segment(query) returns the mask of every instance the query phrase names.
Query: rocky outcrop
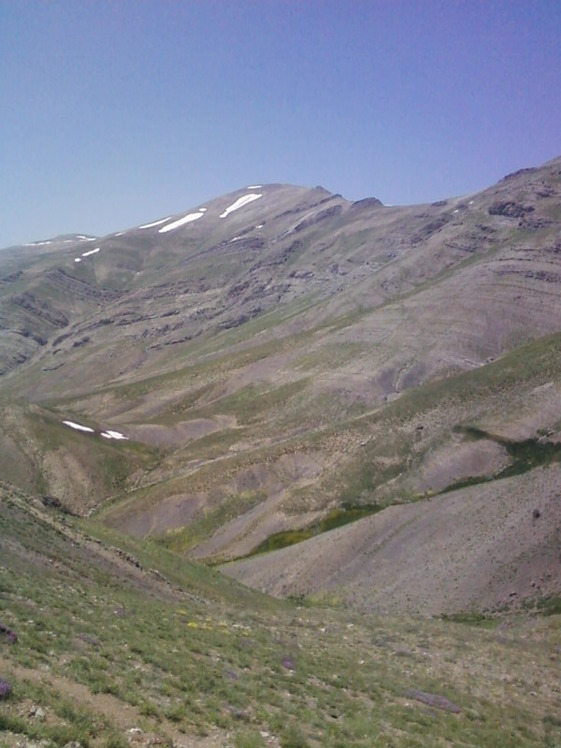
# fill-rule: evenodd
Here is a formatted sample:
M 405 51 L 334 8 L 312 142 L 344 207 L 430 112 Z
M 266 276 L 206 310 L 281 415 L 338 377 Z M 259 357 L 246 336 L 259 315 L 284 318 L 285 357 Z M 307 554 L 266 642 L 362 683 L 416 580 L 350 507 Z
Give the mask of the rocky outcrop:
M 298 224 L 294 229 L 295 232 L 299 232 L 305 229 L 315 225 L 323 221 L 339 216 L 342 212 L 342 205 L 336 205 L 321 211 L 313 216 L 305 219 Z
M 383 207 L 383 203 L 379 199 L 375 198 L 366 198 L 361 200 L 353 202 L 350 208 L 350 210 L 356 211 L 361 210 L 368 210 Z
M 20 307 L 30 314 L 39 318 L 43 321 L 48 323 L 54 327 L 59 328 L 67 326 L 69 321 L 65 314 L 54 309 L 44 301 L 38 298 L 32 293 L 27 291 L 22 294 L 12 298 L 12 304 Z
M 414 245 L 418 244 L 424 241 L 434 234 L 440 231 L 450 220 L 446 215 L 442 215 L 430 221 L 421 227 L 411 238 L 411 243 Z
M 417 690 L 411 690 L 406 692 L 406 696 L 422 703 L 430 707 L 436 708 L 445 711 L 455 713 L 460 713 L 461 711 L 460 707 L 452 702 L 448 698 L 441 695 L 424 692 Z
M 489 215 L 496 215 L 511 218 L 522 218 L 528 213 L 534 212 L 534 207 L 530 205 L 526 205 L 506 200 L 508 201 L 499 201 L 492 204 L 488 209 Z

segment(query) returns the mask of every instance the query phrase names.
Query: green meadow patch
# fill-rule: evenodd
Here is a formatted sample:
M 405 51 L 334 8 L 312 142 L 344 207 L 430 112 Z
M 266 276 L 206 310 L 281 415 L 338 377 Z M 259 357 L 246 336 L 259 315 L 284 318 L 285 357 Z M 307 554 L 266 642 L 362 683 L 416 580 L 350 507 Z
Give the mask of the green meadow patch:
M 363 518 L 379 512 L 383 507 L 378 505 L 367 505 L 359 507 L 351 506 L 345 506 L 333 510 L 320 520 L 300 529 L 279 532 L 272 535 L 253 549 L 249 556 L 260 554 L 287 547 L 321 534 L 356 521 Z

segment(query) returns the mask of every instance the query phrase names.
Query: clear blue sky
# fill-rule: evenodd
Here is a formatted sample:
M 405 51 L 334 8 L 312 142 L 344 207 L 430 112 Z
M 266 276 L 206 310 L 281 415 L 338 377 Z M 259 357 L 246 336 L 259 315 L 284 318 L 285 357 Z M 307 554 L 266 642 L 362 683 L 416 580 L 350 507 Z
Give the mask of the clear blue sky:
M 561 154 L 561 2 L 554 0 L 431 1 L 229 0 L 168 1 L 128 0 L 64 1 L 0 0 L 0 247 L 69 232 L 107 233 L 199 205 L 203 201 L 251 183 L 282 182 L 325 187 L 352 200 L 374 195 L 389 205 L 423 202 L 479 190 L 519 167 L 538 165 Z

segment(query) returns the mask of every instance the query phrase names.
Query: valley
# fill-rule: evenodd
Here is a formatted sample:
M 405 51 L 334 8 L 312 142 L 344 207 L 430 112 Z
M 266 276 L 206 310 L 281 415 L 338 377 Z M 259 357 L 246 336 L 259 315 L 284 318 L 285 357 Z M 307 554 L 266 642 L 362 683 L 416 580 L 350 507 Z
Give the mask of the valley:
M 185 211 L 104 237 L 69 235 L 0 250 L 0 624 L 17 634 L 17 644 L 0 632 L 1 677 L 13 684 L 13 694 L 0 705 L 6 747 L 17 748 L 19 736 L 57 746 L 190 745 L 217 746 L 557 745 L 561 737 L 559 681 L 561 569 L 561 158 L 537 168 L 523 169 L 481 192 L 426 205 L 387 207 L 374 197 L 352 203 L 321 188 L 255 184 Z M 28 717 L 38 703 L 44 717 Z

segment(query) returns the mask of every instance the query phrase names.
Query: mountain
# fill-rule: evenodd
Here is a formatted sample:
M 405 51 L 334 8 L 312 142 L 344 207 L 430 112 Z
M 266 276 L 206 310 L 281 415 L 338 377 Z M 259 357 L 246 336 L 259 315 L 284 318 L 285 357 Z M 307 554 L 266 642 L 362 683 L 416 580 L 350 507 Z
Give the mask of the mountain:
M 253 185 L 173 216 L 150 217 L 139 227 L 107 236 L 66 235 L 0 251 L 0 745 L 11 748 L 119 748 L 161 745 L 173 748 L 339 748 L 343 746 L 553 746 L 561 743 L 559 684 L 561 588 L 561 158 L 537 168 L 523 169 L 481 193 L 422 206 L 386 207 L 374 198 L 352 203 L 325 190 L 281 185 Z
M 537 168 L 523 169 L 480 193 L 421 206 L 387 207 L 374 197 L 352 203 L 323 189 L 278 185 L 252 185 L 174 216 L 150 217 L 141 226 L 104 237 L 69 236 L 0 252 L 0 474 L 6 483 L 121 533 L 155 540 L 172 551 L 220 567 L 225 574 L 275 595 L 339 600 L 360 610 L 433 615 L 530 607 L 561 594 L 558 481 L 561 455 L 561 158 Z

